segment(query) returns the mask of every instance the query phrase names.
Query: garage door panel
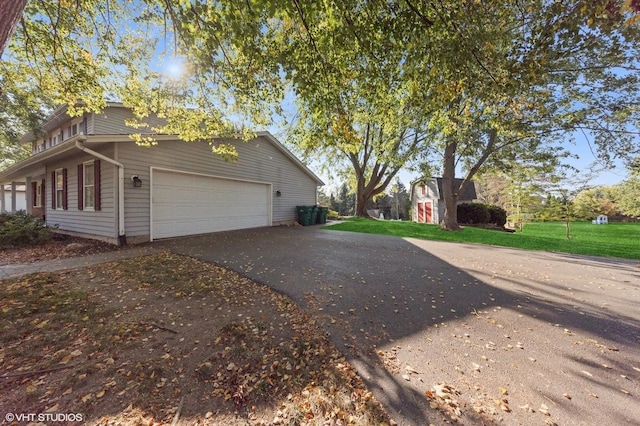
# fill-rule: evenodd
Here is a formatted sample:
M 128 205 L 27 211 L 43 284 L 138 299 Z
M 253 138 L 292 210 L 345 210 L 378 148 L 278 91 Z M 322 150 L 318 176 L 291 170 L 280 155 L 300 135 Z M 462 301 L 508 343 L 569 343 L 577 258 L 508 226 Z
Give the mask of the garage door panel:
M 152 202 L 152 230 L 154 239 L 263 226 L 270 226 L 270 185 L 258 183 L 246 182 L 181 173 L 153 170 Z

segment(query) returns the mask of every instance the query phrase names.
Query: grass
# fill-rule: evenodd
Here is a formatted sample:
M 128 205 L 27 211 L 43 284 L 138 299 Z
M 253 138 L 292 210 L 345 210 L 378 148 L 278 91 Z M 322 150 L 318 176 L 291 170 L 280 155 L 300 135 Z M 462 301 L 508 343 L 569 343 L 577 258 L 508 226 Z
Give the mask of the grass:
M 427 239 L 429 240 L 467 243 L 476 243 L 532 250 L 635 259 L 640 259 L 640 223 L 610 223 L 606 225 L 594 225 L 590 222 L 571 222 L 570 227 L 571 239 L 567 240 L 565 224 L 560 222 L 545 222 L 525 224 L 523 232 L 510 233 L 471 227 L 466 227 L 460 232 L 450 232 L 441 230 L 438 225 L 423 224 L 412 222 L 382 221 L 361 218 L 353 218 L 324 229 Z

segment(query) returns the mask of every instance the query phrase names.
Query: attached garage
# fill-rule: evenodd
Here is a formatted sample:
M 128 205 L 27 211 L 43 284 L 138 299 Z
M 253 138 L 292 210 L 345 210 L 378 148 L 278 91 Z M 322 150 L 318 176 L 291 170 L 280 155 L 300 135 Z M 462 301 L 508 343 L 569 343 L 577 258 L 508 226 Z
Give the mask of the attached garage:
M 272 185 L 268 183 L 235 179 L 163 169 L 151 168 L 151 240 L 172 237 L 266 226 L 271 226 Z

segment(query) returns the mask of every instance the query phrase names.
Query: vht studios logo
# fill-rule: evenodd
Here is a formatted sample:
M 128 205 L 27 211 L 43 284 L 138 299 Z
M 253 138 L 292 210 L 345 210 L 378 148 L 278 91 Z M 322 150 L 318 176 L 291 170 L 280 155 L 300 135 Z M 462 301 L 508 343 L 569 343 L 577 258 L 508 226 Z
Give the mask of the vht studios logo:
M 8 422 L 48 422 L 83 422 L 83 415 L 76 413 L 7 413 L 4 419 Z

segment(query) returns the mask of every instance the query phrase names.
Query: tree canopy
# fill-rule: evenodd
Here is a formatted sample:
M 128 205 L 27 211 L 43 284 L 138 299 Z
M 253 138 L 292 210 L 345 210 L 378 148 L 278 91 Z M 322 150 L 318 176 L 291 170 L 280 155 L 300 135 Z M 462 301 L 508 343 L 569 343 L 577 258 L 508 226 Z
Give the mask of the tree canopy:
M 587 0 L 560 2 L 546 0 L 474 2 L 463 0 L 441 2 L 345 0 L 321 1 L 248 0 L 241 2 L 180 2 L 148 0 L 141 2 L 78 0 L 70 8 L 64 0 L 29 1 L 0 67 L 0 81 L 9 100 L 45 98 L 52 104 L 80 105 L 70 113 L 100 109 L 111 96 L 133 109 L 139 119 L 154 113 L 168 120 L 162 129 L 141 129 L 136 140 L 152 144 L 152 132 L 175 133 L 185 140 L 213 140 L 213 136 L 250 136 L 254 128 L 268 124 L 280 108 L 285 94 L 291 93 L 298 109 L 293 139 L 305 149 L 346 159 L 357 180 L 358 206 L 364 206 L 367 198 L 383 191 L 402 165 L 422 154 L 442 172 L 446 208 L 443 228 L 457 230 L 456 209 L 457 195 L 483 167 L 504 168 L 523 159 L 552 164 L 576 132 L 583 132 L 604 160 L 638 154 L 638 52 L 639 41 L 637 1 Z M 162 72 L 158 57 L 179 59 L 187 67 L 179 79 Z M 235 154 L 230 146 L 213 144 L 213 150 L 231 159 Z M 454 185 L 456 172 L 465 175 L 460 188 Z

